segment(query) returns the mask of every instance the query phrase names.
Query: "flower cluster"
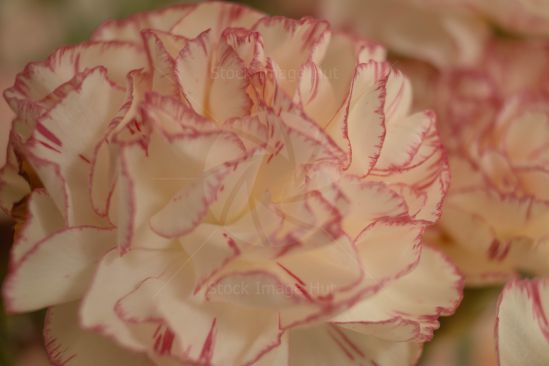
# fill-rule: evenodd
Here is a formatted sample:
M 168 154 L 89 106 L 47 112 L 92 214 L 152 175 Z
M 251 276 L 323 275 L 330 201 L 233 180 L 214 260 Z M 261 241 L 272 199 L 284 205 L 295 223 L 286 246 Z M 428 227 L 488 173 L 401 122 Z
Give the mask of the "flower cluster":
M 49 307 L 45 328 L 46 348 L 54 365 L 121 364 L 279 365 L 413 364 L 419 356 L 422 342 L 430 339 L 441 315 L 452 314 L 461 297 L 461 277 L 453 265 L 436 250 L 422 245 L 423 231 L 438 219 L 449 182 L 448 166 L 431 112 L 410 113 L 412 95 L 409 80 L 387 63 L 381 46 L 331 29 L 327 22 L 306 18 L 299 20 L 266 16 L 242 6 L 211 2 L 202 4 L 177 6 L 103 24 L 88 42 L 56 51 L 46 61 L 30 64 L 4 94 L 16 115 L 10 137 L 7 163 L 0 173 L 0 201 L 5 211 L 26 211 L 26 221 L 18 230 L 4 290 L 8 311 L 18 312 Z

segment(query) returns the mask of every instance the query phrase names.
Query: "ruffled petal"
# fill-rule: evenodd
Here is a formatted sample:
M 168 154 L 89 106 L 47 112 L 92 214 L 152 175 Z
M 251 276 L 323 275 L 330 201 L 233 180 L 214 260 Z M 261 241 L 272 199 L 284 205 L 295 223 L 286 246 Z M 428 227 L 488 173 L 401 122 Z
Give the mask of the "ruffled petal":
M 326 75 L 320 67 L 313 62 L 308 62 L 302 68 L 299 78 L 299 82 L 297 90 L 298 101 L 302 106 L 304 110 L 320 127 L 324 127 L 339 106 L 341 102 L 337 100 L 331 84 L 330 75 Z
M 389 64 L 371 61 L 366 64 L 360 64 L 356 69 L 350 93 L 341 109 L 327 127 L 327 131 L 340 147 L 348 152 L 348 169 L 350 173 L 364 176 L 373 168 L 379 156 L 386 134 L 384 110 L 386 77 L 389 69 Z
M 44 162 L 53 165 L 65 191 L 65 195 L 60 203 L 56 196 L 52 196 L 61 210 L 69 225 L 98 224 L 103 223 L 93 209 L 89 196 L 88 188 L 88 177 L 90 173 L 90 159 L 95 145 L 104 135 L 107 126 L 115 115 L 124 95 L 122 91 L 109 80 L 103 68 L 96 68 L 89 72 L 78 88 L 68 93 L 46 114 L 40 118 L 32 137 L 28 144 L 29 153 L 34 157 L 30 162 L 39 175 L 44 171 Z M 43 180 L 44 186 L 49 190 L 54 190 L 53 185 L 58 185 L 59 182 Z M 81 128 L 74 128 L 76 120 L 81 124 Z
M 140 328 L 133 328 L 121 320 L 115 312 L 116 303 L 140 284 L 144 279 L 160 275 L 184 262 L 185 257 L 183 253 L 171 250 L 150 250 L 136 249 L 121 257 L 116 250 L 110 250 L 101 260 L 91 280 L 91 284 L 88 291 L 83 298 L 80 313 L 80 324 L 85 329 L 96 331 L 104 336 L 112 338 L 125 347 L 138 351 L 148 350 L 149 343 L 143 342 Z
M 104 68 L 109 78 L 119 85 L 125 85 L 126 76 L 129 71 L 146 67 L 146 60 L 145 53 L 134 45 L 119 41 L 105 42 L 96 42 L 92 41 L 76 46 L 62 48 L 51 55 L 46 61 L 29 64 L 23 73 L 19 74 L 13 87 L 7 90 L 5 96 L 12 108 L 20 113 L 24 113 L 26 108 L 39 107 L 39 112 L 43 112 L 43 108 L 51 107 L 59 99 L 59 95 L 64 95 L 66 91 L 73 88 L 71 81 L 86 71 L 100 66 Z
M 162 94 L 173 95 L 179 95 L 180 87 L 177 80 L 175 72 L 175 58 L 178 52 L 174 51 L 175 55 L 170 52 L 170 41 L 176 44 L 171 47 L 179 50 L 185 46 L 188 40 L 184 38 L 178 38 L 169 34 L 160 33 L 159 31 L 147 30 L 142 33 L 149 61 L 150 67 L 152 71 L 152 84 L 151 89 Z M 169 41 L 165 39 L 169 37 Z
M 408 208 L 404 198 L 399 195 L 384 184 L 377 182 L 360 182 L 362 181 L 347 178 L 343 178 L 336 183 L 341 195 L 335 203 L 336 207 L 340 208 L 340 211 L 345 213 L 343 220 L 343 228 L 350 236 L 354 238 L 364 229 L 379 219 L 384 218 L 391 218 L 395 220 L 406 219 L 408 215 Z
M 209 114 L 213 120 L 222 122 L 228 119 L 246 116 L 250 113 L 252 103 L 247 93 L 248 84 L 249 86 L 247 71 L 243 61 L 232 48 L 227 48 L 223 53 L 218 55 L 218 60 L 213 70 L 212 79 L 212 83 L 209 92 L 207 104 L 209 110 Z
M 194 38 L 189 40 L 187 44 L 180 52 L 175 61 L 175 71 L 181 89 L 186 99 L 190 104 L 196 113 L 207 117 L 207 104 L 206 102 L 210 85 L 210 72 L 209 68 L 211 55 L 211 45 L 208 38 L 212 36 L 209 31 L 205 31 Z
M 257 308 L 245 308 L 224 303 L 219 304 L 198 302 L 189 295 L 192 276 L 191 268 L 184 262 L 173 271 L 165 273 L 162 277 L 148 279 L 118 303 L 117 310 L 121 317 L 136 324 L 153 322 L 157 319 L 164 319 L 177 336 L 180 348 L 186 350 L 182 359 L 197 363 L 216 364 L 246 364 L 255 362 L 281 343 L 281 333 L 278 328 L 278 317 L 275 313 Z M 244 292 L 247 288 L 238 288 L 236 286 L 226 292 Z M 151 302 L 152 296 L 158 300 Z M 188 328 L 192 327 L 193 331 L 189 333 Z
M 61 230 L 36 243 L 18 262 L 12 263 L 13 267 L 4 285 L 4 296 L 9 310 L 15 312 L 36 310 L 45 307 L 75 300 L 83 295 L 92 278 L 95 266 L 106 252 L 114 247 L 114 234 L 112 230 L 89 227 L 75 227 Z
M 279 71 L 275 76 L 284 91 L 289 95 L 293 95 L 298 81 L 299 71 L 304 64 L 310 60 L 316 63 L 320 62 L 323 57 L 330 40 L 331 33 L 327 22 L 308 18 L 304 18 L 299 21 L 287 18 L 279 17 L 264 17 L 253 26 L 253 30 L 259 32 L 262 36 L 266 54 L 274 61 Z
M 438 317 L 442 315 L 450 315 L 455 311 L 461 300 L 463 284 L 461 276 L 453 265 L 444 257 L 433 249 L 427 247 L 423 249 L 421 257 L 416 267 L 407 274 L 388 284 L 375 295 L 357 304 L 334 319 L 335 323 L 340 323 L 344 326 L 358 324 L 355 330 L 360 331 L 362 323 L 384 325 L 388 327 L 394 327 L 395 323 L 399 324 L 400 332 L 394 332 L 386 334 L 396 336 L 395 340 L 402 336 L 401 332 L 411 329 L 409 324 L 417 324 L 417 332 L 412 337 L 417 341 L 426 341 L 431 339 L 434 331 L 439 327 Z
M 177 23 L 171 27 L 171 32 L 185 37 L 192 38 L 197 36 L 206 29 L 210 29 L 216 40 L 224 30 L 228 28 L 251 28 L 260 18 L 264 17 L 264 15 L 252 9 L 238 4 L 219 2 L 211 2 L 198 6 L 194 6 L 190 12 Z
M 170 31 L 177 23 L 183 19 L 194 10 L 195 6 L 191 5 L 179 5 L 172 7 L 149 12 L 144 14 L 138 14 L 123 20 L 111 20 L 104 23 L 94 32 L 91 39 L 107 41 L 118 40 L 135 43 L 137 45 L 142 45 L 141 31 L 147 29 L 151 29 L 163 31 Z
M 356 238 L 355 243 L 358 249 L 358 254 L 361 256 L 367 277 L 379 281 L 385 281 L 400 277 L 409 271 L 417 264 L 420 259 L 421 253 L 421 242 L 425 226 L 425 222 L 402 219 L 394 219 L 380 218 L 363 230 Z
M 378 160 L 376 163 L 376 169 L 383 170 L 390 170 L 405 166 L 411 162 L 425 139 L 427 134 L 435 122 L 433 113 L 427 112 L 423 112 L 395 120 L 387 129 L 386 137 Z

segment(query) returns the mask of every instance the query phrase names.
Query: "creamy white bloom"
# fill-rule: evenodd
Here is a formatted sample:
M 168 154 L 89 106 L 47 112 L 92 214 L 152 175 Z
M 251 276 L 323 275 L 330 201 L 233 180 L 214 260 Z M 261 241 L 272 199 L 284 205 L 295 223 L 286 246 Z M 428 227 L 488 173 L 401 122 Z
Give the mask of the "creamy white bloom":
M 327 22 L 306 18 L 298 20 L 267 16 L 240 6 L 213 2 L 191 6 L 178 6 L 107 23 L 98 29 L 91 41 L 56 51 L 45 62 L 30 64 L 5 94 L 16 115 L 10 146 L 41 183 L 24 203 L 29 214 L 12 252 L 11 270 L 3 289 L 9 311 L 29 311 L 49 306 L 45 344 L 53 362 L 70 365 L 107 364 L 137 364 L 276 365 L 413 364 L 438 323 L 438 316 L 452 313 L 460 299 L 461 277 L 445 257 L 421 244 L 424 230 L 439 218 L 441 202 L 448 188 L 448 168 L 431 112 L 410 113 L 411 90 L 407 79 L 385 61 L 382 47 L 331 30 Z

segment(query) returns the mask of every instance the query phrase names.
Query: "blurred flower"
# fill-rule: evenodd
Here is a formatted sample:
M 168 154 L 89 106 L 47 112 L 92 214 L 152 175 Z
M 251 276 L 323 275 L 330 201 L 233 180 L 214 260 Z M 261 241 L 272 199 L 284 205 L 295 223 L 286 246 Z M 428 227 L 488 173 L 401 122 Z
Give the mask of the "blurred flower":
M 480 16 L 462 4 L 466 1 L 446 0 L 323 0 L 321 14 L 338 26 L 343 27 L 380 42 L 390 50 L 402 55 L 419 59 L 429 62 L 440 68 L 448 68 L 458 65 L 471 65 L 476 61 L 481 53 L 484 44 L 489 35 L 489 29 Z
M 440 118 L 442 135 L 449 153 L 453 181 L 439 226 L 441 231 L 430 241 L 440 243 L 465 273 L 470 284 L 480 284 L 505 280 L 521 271 L 538 274 L 548 274 L 549 230 L 546 223 L 549 217 L 549 95 L 547 90 L 549 45 L 537 42 L 497 41 L 490 46 L 478 67 L 441 73 L 431 86 L 436 91 L 430 95 Z M 420 104 L 430 104 L 426 99 Z
M 514 281 L 507 284 L 500 297 L 498 308 L 498 319 L 496 325 L 497 346 L 499 355 L 499 366 L 528 365 L 545 365 L 549 363 L 549 354 L 547 350 L 549 343 L 549 326 L 548 322 L 549 302 L 549 285 L 546 279 Z
M 475 64 L 483 54 L 484 47 L 491 34 L 490 23 L 496 23 L 503 31 L 514 34 L 549 37 L 549 6 L 547 2 L 536 0 L 342 0 L 323 0 L 320 4 L 320 13 L 336 25 L 350 29 L 360 34 L 378 41 L 398 54 L 422 60 L 431 63 L 441 69 L 446 69 L 458 66 L 470 66 Z
M 143 364 L 149 359 L 162 365 L 190 362 L 220 365 L 259 363 L 267 365 L 376 363 L 382 365 L 415 363 L 423 342 L 431 338 L 440 315 L 452 314 L 461 297 L 461 277 L 445 257 L 422 244 L 423 230 L 437 220 L 448 185 L 447 166 L 431 112 L 409 113 L 412 96 L 408 81 L 385 62 L 382 47 L 331 30 L 326 22 L 305 18 L 300 21 L 266 16 L 238 5 L 211 2 L 193 6 L 178 6 L 103 24 L 89 42 L 58 50 L 45 61 L 28 65 L 5 95 L 17 115 L 10 141 L 14 170 L 21 164 L 24 175 L 40 179 L 26 203 L 27 220 L 17 235 L 4 292 L 8 310 L 20 312 L 49 307 L 45 328 L 46 347 L 53 363 Z M 13 202 L 3 202 L 9 211 Z

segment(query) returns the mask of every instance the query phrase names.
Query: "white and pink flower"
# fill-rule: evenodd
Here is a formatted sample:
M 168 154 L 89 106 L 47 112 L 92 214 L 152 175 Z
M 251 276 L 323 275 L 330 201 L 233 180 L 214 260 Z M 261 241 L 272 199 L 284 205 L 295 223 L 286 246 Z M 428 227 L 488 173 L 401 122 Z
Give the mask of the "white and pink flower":
M 472 285 L 503 281 L 523 271 L 532 274 L 545 275 L 549 273 L 547 263 L 549 251 L 549 148 L 549 69 L 546 61 L 549 57 L 549 45 L 542 42 L 497 41 L 491 44 L 478 67 L 441 73 L 429 82 L 434 92 L 425 94 L 426 99 L 419 104 L 434 104 L 441 121 L 441 132 L 448 151 L 453 180 L 440 223 L 441 233 L 431 241 L 441 244 L 464 272 Z
M 287 365 L 414 364 L 424 342 L 432 337 L 440 315 L 451 314 L 461 299 L 461 276 L 444 256 L 422 244 L 423 231 L 438 219 L 450 177 L 431 111 L 410 114 L 411 89 L 406 78 L 387 64 L 382 47 L 332 30 L 327 22 L 306 18 L 298 20 L 267 16 L 237 5 L 212 2 L 192 6 L 178 6 L 103 24 L 88 42 L 58 50 L 43 62 L 30 64 L 4 94 L 16 114 L 10 140 L 14 173 L 22 162 L 31 166 L 21 171 L 38 176 L 40 184 L 21 205 L 27 205 L 27 219 L 14 246 L 4 293 L 8 310 L 16 313 L 49 307 L 45 330 L 46 347 L 54 365 L 114 364 Z M 9 211 L 14 200 L 2 202 Z

